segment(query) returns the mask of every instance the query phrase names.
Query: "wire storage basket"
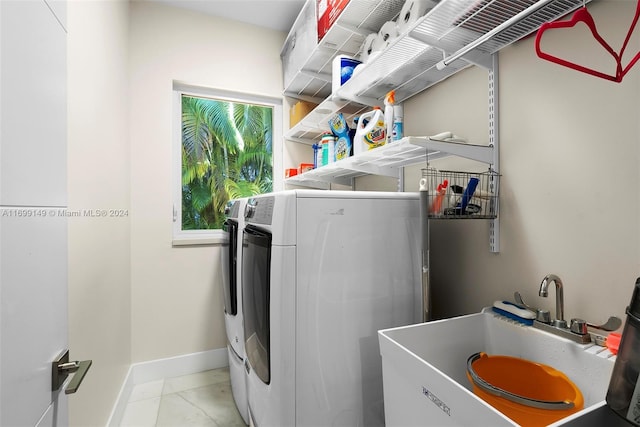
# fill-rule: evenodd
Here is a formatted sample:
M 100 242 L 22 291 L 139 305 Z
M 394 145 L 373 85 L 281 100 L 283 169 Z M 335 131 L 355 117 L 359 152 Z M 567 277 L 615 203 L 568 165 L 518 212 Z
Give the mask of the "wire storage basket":
M 426 181 L 428 209 L 428 217 L 442 219 L 497 219 L 499 196 L 499 185 L 500 175 L 494 171 L 490 170 L 486 172 L 468 172 L 439 170 L 432 168 L 422 169 L 422 178 Z

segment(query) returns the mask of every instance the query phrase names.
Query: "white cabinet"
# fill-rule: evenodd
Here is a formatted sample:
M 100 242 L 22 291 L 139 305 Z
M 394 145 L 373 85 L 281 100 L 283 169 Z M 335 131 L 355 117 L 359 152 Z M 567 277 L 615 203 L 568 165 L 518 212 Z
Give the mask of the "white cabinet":
M 441 0 L 402 35 L 392 41 L 386 49 L 369 61 L 335 93 L 331 93 L 330 75 L 332 58 L 339 53 L 357 55 L 367 34 L 378 30 L 384 22 L 396 19 L 405 1 L 388 2 L 381 0 L 351 0 L 327 35 L 319 43 L 295 77 L 291 78 L 284 92 L 287 97 L 316 100 L 318 107 L 285 134 L 286 139 L 309 144 L 317 142 L 321 134 L 329 129 L 327 121 L 334 113 L 341 112 L 349 119 L 374 105 L 381 106 L 388 90 L 396 89 L 396 102 L 402 102 L 470 65 L 477 65 L 487 69 L 489 74 L 489 134 L 491 139 L 482 151 L 489 154 L 482 157 L 497 173 L 498 145 L 497 120 L 497 52 L 504 47 L 536 31 L 542 23 L 558 19 L 583 5 L 584 0 L 527 0 L 515 2 L 500 0 Z M 477 146 L 464 147 L 435 143 L 426 138 L 409 138 L 396 147 L 381 148 L 287 179 L 287 183 L 321 187 L 331 182 L 347 183 L 350 178 L 366 174 L 398 176 L 398 168 L 424 161 L 427 156 L 449 154 L 473 157 L 478 150 Z M 416 145 L 429 148 L 419 154 L 415 149 Z
M 0 41 L 2 45 L 0 60 L 0 140 L 2 144 L 0 155 L 0 204 L 6 206 L 66 206 L 66 31 L 61 22 L 65 21 L 54 14 L 45 1 L 29 1 L 3 0 L 0 15 Z M 64 6 L 60 1 L 52 3 L 59 12 L 64 13 Z

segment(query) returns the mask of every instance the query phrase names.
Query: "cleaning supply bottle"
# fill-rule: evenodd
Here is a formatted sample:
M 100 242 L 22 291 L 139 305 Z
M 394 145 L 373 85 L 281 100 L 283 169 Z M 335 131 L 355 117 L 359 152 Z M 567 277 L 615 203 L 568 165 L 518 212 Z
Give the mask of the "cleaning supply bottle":
M 355 138 L 358 124 L 359 120 L 359 116 L 355 116 L 352 121 L 352 125 L 349 129 L 349 137 L 351 141 L 350 151 L 349 156 L 353 156 L 354 154 L 354 150 Z
M 403 132 L 403 107 L 402 103 L 393 105 L 393 120 L 392 137 L 392 141 L 396 141 L 402 139 L 404 135 Z
M 394 118 L 395 92 L 393 89 L 386 94 L 384 101 L 385 108 L 384 113 L 384 120 L 386 128 L 386 137 L 387 143 L 393 142 L 392 136 L 393 132 Z
M 333 134 L 336 138 L 335 145 L 335 157 L 336 161 L 341 160 L 351 155 L 352 147 L 352 141 L 349 135 L 349 129 L 343 114 L 339 113 L 330 119 L 328 123 Z
M 322 165 L 325 166 L 335 162 L 335 137 L 330 133 L 323 134 L 321 139 L 322 151 Z
M 354 155 L 385 145 L 386 141 L 386 129 L 384 121 L 384 116 L 382 110 L 378 107 L 374 107 L 374 109 L 361 115 L 357 124 L 356 133 L 354 140 Z
M 312 146 L 314 153 L 314 169 L 322 166 L 322 144 L 320 143 L 314 143 Z
M 445 179 L 442 183 L 438 184 L 433 201 L 430 207 L 429 212 L 431 214 L 440 214 L 442 211 L 442 205 L 448 184 L 448 180 Z

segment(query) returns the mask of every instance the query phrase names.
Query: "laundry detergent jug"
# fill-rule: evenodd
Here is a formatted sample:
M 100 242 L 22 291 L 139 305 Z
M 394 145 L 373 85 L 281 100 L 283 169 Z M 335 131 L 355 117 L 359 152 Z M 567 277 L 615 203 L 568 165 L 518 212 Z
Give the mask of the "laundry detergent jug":
M 358 121 L 356 132 L 354 139 L 354 155 L 385 145 L 386 141 L 386 129 L 384 119 L 384 115 L 382 111 L 379 107 L 374 107 L 374 109 L 361 115 Z

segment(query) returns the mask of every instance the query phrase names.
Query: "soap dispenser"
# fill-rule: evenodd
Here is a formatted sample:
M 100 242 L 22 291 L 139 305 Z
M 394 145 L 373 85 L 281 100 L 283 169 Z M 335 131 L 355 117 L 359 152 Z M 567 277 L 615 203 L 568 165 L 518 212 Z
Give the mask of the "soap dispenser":
M 640 426 L 640 380 L 639 376 L 640 370 L 640 277 L 636 281 L 630 304 L 626 309 L 627 316 L 618 352 L 606 397 L 606 401 L 609 407 L 633 425 Z

